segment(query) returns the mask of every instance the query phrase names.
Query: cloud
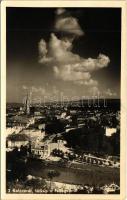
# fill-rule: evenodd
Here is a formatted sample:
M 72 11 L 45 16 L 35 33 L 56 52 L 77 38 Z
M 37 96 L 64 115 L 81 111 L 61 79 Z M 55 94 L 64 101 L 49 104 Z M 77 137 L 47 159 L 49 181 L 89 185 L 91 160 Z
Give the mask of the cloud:
M 38 45 L 39 49 L 39 53 L 44 56 L 47 54 L 47 45 L 44 39 L 41 39 Z
M 56 11 L 56 20 L 54 26 L 55 30 L 57 30 L 57 32 L 65 32 L 68 34 L 60 35 L 62 36 L 58 38 L 57 33 L 51 33 L 49 41 L 47 42 L 43 39 L 42 38 L 38 44 L 39 54 L 39 63 L 49 67 L 49 66 L 53 69 L 54 75 L 57 79 L 65 81 L 70 81 L 75 84 L 82 86 L 90 87 L 89 93 L 90 92 L 92 93 L 91 94 L 100 92 L 99 91 L 98 85 L 98 81 L 93 79 L 92 74 L 93 71 L 100 70 L 108 66 L 110 62 L 110 58 L 102 53 L 98 53 L 100 54 L 95 58 L 89 57 L 91 58 L 85 58 L 73 52 L 73 42 L 75 38 L 84 35 L 84 31 L 82 30 L 80 26 L 77 18 L 70 16 L 69 15 L 65 9 L 59 8 Z M 72 36 L 71 39 L 69 34 L 73 35 Z M 111 95 L 110 92 L 109 95 Z
M 63 63 L 67 62 L 66 63 L 70 62 L 72 63 L 73 61 L 73 64 L 75 60 L 79 58 L 79 56 L 78 55 L 74 55 L 71 51 L 72 47 L 72 43 L 67 39 L 64 39 L 66 38 L 59 40 L 61 39 L 58 39 L 54 33 L 51 33 L 50 39 L 48 45 L 49 48 L 48 49 L 45 55 L 42 51 L 43 47 L 41 50 L 39 47 L 39 62 L 42 63 L 52 63 L 52 65 L 57 62 L 58 63 Z
M 64 13 L 66 10 L 63 8 L 58 8 L 55 13 L 57 14 L 55 15 L 60 15 Z
M 40 93 L 44 95 L 46 91 L 45 92 L 45 88 L 32 86 L 31 89 L 32 94 L 35 93 Z
M 95 96 L 100 95 L 100 89 L 98 88 L 99 87 L 95 85 L 94 87 L 94 85 L 90 88 L 89 93 L 90 95 Z
M 76 81 L 76 84 L 87 86 L 97 86 L 98 84 L 98 82 L 97 81 L 92 79 L 91 77 L 90 79 L 86 80 L 80 80 Z
M 78 72 L 78 71 L 83 72 L 90 71 L 88 72 L 93 71 L 95 71 L 108 66 L 108 65 L 110 61 L 109 57 L 103 54 L 99 54 L 97 58 L 96 59 L 90 58 L 86 59 L 82 59 L 81 57 L 80 62 L 75 63 L 73 66 L 74 70 Z
M 79 72 L 77 71 L 83 72 L 92 71 L 103 68 L 103 67 L 107 67 L 110 61 L 109 57 L 105 55 L 100 53 L 98 57 L 95 59 L 91 58 L 85 59 L 76 54 L 75 55 L 72 51 L 72 48 L 73 46 L 71 41 L 66 38 L 60 40 L 57 37 L 54 33 L 52 33 L 48 45 L 49 49 L 46 48 L 47 51 L 44 51 L 44 47 L 46 46 L 46 44 L 44 45 L 41 39 L 40 43 L 42 43 L 41 46 L 44 46 L 40 52 L 40 48 L 39 47 L 40 63 L 43 63 L 52 62 L 52 64 L 58 63 L 65 64 L 73 64 L 73 70 Z M 46 54 L 43 53 L 47 52 L 46 53 Z
M 49 43 L 49 54 L 52 58 L 54 62 L 61 62 L 59 63 L 71 62 L 75 61 L 75 57 L 78 57 L 76 56 L 70 51 L 72 47 L 72 43 L 68 40 L 62 39 L 61 40 L 57 38 L 55 34 L 52 33 L 51 36 Z
M 75 81 L 75 82 L 79 80 L 89 80 L 91 76 L 89 72 L 81 73 L 83 72 L 75 72 L 72 67 L 72 65 L 68 65 L 70 64 L 66 65 L 62 65 L 61 67 L 56 66 L 55 65 L 53 69 L 56 77 L 59 79 L 61 79 L 65 81 Z
M 27 90 L 29 88 L 27 86 L 23 85 L 22 88 L 23 90 Z
M 108 88 L 104 93 L 104 95 L 108 96 L 109 97 L 115 97 L 117 95 L 116 92 L 112 92 L 111 89 Z
M 36 93 L 38 93 L 45 94 L 46 91 L 44 87 L 39 87 L 31 86 L 29 87 L 25 85 L 23 85 L 22 88 L 24 90 L 28 90 L 31 94 Z
M 48 62 L 49 60 L 50 59 L 46 57 L 48 52 L 47 45 L 46 41 L 43 39 L 41 39 L 38 44 L 39 57 L 39 61 L 40 63 L 44 62 Z
M 57 96 L 58 94 L 59 96 L 59 92 L 60 92 L 55 85 L 54 87 L 53 85 L 52 90 L 53 95 Z
M 42 54 L 40 51 L 40 63 L 44 63 L 49 65 L 54 68 L 53 69 L 56 78 L 66 81 L 73 81 L 79 85 L 97 85 L 97 81 L 92 79 L 90 72 L 98 70 L 107 67 L 110 61 L 109 57 L 103 54 L 99 54 L 97 58 L 90 58 L 86 59 L 72 52 L 72 48 L 73 46 L 71 41 L 66 38 L 58 39 L 56 35 L 52 32 L 48 45 L 45 44 L 43 40 L 41 40 L 41 46 L 45 46 L 40 50 L 44 50 L 46 48 L 47 51 L 42 51 Z M 48 46 L 48 49 L 45 47 Z M 47 52 L 46 53 L 46 54 L 43 53 Z
M 114 92 L 110 89 L 109 88 L 104 91 L 101 91 L 100 93 L 100 87 L 99 89 L 98 85 L 94 85 L 96 86 L 92 86 L 89 91 L 90 95 L 96 96 L 99 95 L 103 97 L 104 98 L 112 98 L 116 96 L 117 95 L 116 92 Z
M 79 24 L 77 19 L 73 17 L 63 17 L 61 18 L 57 18 L 55 25 L 55 29 L 58 31 L 66 32 L 67 33 L 74 34 L 76 36 L 80 36 L 84 35 L 84 33 Z
M 84 35 L 84 31 L 81 28 L 79 24 L 78 19 L 70 15 L 70 14 L 67 10 L 62 8 L 58 8 L 56 11 L 56 18 L 54 26 L 55 30 L 59 32 L 64 32 L 68 34 L 70 34 L 74 36 L 78 36 L 76 37 L 82 36 Z

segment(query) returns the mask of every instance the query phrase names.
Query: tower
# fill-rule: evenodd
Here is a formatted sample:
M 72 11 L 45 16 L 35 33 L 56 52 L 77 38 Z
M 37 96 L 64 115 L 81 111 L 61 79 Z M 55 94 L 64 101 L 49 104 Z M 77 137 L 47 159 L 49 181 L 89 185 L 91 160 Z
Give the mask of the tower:
M 24 108 L 25 106 L 25 112 L 28 116 L 30 113 L 30 96 L 27 91 L 26 101 L 25 102 Z

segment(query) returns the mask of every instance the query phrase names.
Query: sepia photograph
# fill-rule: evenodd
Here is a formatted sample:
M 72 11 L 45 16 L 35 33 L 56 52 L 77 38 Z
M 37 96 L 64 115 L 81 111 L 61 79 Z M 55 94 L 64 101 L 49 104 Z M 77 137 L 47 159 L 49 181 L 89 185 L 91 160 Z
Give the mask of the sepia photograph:
M 60 4 L 52 1 L 41 6 L 29 6 L 33 3 L 21 4 L 4 5 L 4 10 L 6 17 L 4 21 L 5 30 L 4 35 L 6 43 L 4 43 L 6 52 L 5 57 L 5 86 L 4 90 L 5 94 L 3 114 L 5 113 L 4 123 L 5 127 L 4 133 L 4 149 L 3 147 L 4 162 L 3 169 L 5 177 L 4 186 L 6 195 L 16 195 L 18 200 L 22 194 L 25 197 L 31 194 L 35 197 L 40 194 L 40 198 L 48 194 L 53 197 L 56 193 L 69 199 L 72 194 L 76 198 L 79 194 L 84 200 L 86 195 L 88 200 L 91 195 L 112 199 L 114 196 L 119 199 L 124 189 L 124 182 L 120 175 L 123 168 L 121 158 L 124 159 L 123 145 L 124 129 L 121 125 L 126 113 L 123 114 L 123 110 L 125 111 L 122 86 L 124 77 L 122 77 L 123 72 L 122 51 L 122 31 L 123 29 L 122 6 L 110 6 L 95 4 L 76 4 L 72 1 L 71 5 L 65 2 Z

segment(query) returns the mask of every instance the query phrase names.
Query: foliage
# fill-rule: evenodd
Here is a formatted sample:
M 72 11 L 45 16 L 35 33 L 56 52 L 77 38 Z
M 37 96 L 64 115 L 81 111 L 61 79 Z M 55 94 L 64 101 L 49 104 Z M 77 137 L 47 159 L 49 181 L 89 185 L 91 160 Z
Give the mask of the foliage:
M 40 178 L 34 178 L 30 180 L 27 180 L 25 183 L 26 188 L 27 187 L 32 188 L 32 189 L 35 194 L 35 189 L 41 189 L 45 187 L 46 185 L 46 183 L 44 179 Z
M 61 121 L 57 119 L 56 119 L 52 121 L 48 123 L 47 122 L 45 129 L 46 133 L 50 134 L 62 132 L 64 131 L 64 123 Z
M 63 158 L 64 154 L 64 152 L 63 151 L 58 149 L 54 149 L 52 152 L 52 155 L 55 156 Z
M 58 171 L 54 170 L 49 170 L 47 175 L 50 180 L 51 180 L 55 177 L 59 176 L 60 174 Z
M 99 127 L 98 125 L 94 125 L 93 127 L 87 127 L 79 128 L 72 130 L 68 131 L 70 132 L 63 135 L 65 140 L 66 140 L 69 147 L 73 148 L 75 152 L 80 152 L 80 153 L 84 151 L 85 152 L 98 153 L 102 155 L 102 156 L 106 154 L 111 155 L 119 155 L 120 153 L 120 134 L 119 132 L 115 133 L 110 137 L 105 136 L 105 132 L 104 128 Z

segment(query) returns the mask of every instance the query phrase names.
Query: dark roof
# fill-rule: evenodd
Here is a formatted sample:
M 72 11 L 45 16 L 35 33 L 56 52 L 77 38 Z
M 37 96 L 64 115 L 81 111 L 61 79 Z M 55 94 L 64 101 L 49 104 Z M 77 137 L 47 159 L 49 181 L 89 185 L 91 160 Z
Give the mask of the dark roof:
M 23 115 L 22 116 L 20 115 L 21 116 L 15 115 L 17 116 L 14 116 L 10 118 L 7 119 L 8 122 L 12 122 L 21 123 L 28 123 L 29 119 L 27 116 Z
M 16 141 L 29 141 L 29 137 L 25 134 L 12 134 L 8 136 L 7 139 L 7 140 Z

